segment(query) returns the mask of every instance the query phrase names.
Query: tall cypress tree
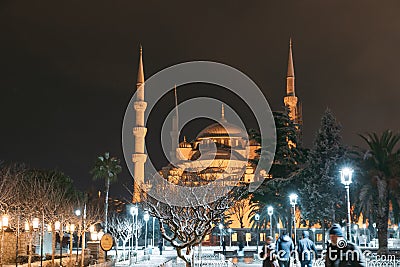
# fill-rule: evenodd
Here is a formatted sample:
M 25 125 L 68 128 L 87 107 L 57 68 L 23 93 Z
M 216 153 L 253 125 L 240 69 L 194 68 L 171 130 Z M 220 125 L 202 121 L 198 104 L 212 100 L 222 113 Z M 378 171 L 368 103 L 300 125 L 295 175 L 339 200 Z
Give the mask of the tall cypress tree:
M 309 152 L 305 168 L 295 177 L 299 190 L 301 203 L 301 212 L 303 219 L 308 221 L 311 225 L 315 223 L 320 223 L 324 228 L 334 222 L 339 222 L 346 217 L 345 202 L 344 188 L 340 180 L 339 171 L 346 161 L 346 150 L 342 143 L 341 130 L 341 126 L 337 121 L 331 111 L 327 108 L 321 119 L 321 125 L 315 136 L 313 147 Z
M 273 112 L 276 130 L 276 143 L 271 142 L 271 140 L 260 140 L 256 132 L 250 132 L 250 137 L 259 142 L 269 151 L 271 146 L 276 146 L 273 163 L 269 172 L 272 177 L 265 179 L 263 183 L 253 194 L 252 199 L 253 205 L 258 206 L 260 215 L 260 221 L 270 221 L 266 211 L 267 206 L 272 205 L 275 209 L 275 213 L 276 219 L 279 219 L 290 228 L 291 215 L 288 195 L 295 190 L 295 186 L 292 182 L 291 176 L 300 169 L 304 160 L 304 150 L 298 146 L 298 136 L 296 126 L 290 118 L 288 112 L 288 108 L 283 111 Z

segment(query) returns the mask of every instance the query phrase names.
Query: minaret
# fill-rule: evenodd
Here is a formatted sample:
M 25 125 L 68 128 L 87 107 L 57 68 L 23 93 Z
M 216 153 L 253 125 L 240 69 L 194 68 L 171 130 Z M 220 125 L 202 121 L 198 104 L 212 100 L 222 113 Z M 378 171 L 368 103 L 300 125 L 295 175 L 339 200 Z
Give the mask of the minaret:
M 294 121 L 296 124 L 298 121 L 298 112 L 297 107 L 298 99 L 295 95 L 295 81 L 294 68 L 292 50 L 292 39 L 290 38 L 289 56 L 288 61 L 288 65 L 286 81 L 287 81 L 286 90 L 286 95 L 284 98 L 284 102 L 285 106 L 289 109 L 289 115 L 290 119 Z
M 142 53 L 142 47 L 140 47 L 140 52 L 139 65 L 138 69 L 136 101 L 134 103 L 134 109 L 136 113 L 135 126 L 133 129 L 133 133 L 135 142 L 134 149 L 134 153 L 132 156 L 132 160 L 134 164 L 134 191 L 133 202 L 136 203 L 140 202 L 140 187 L 144 182 L 144 168 L 147 157 L 144 150 L 145 142 L 145 136 L 147 132 L 144 122 L 144 115 L 147 105 L 147 104 L 144 100 L 144 87 L 145 83 L 143 66 Z
M 222 104 L 221 111 L 221 122 L 225 123 L 228 121 L 225 119 L 224 104 Z
M 171 140 L 171 145 L 170 158 L 172 162 L 176 161 L 177 159 L 177 149 L 179 144 L 178 140 L 179 136 L 178 127 L 179 120 L 178 113 L 178 106 L 177 95 L 176 84 L 174 88 L 175 104 L 175 115 L 173 115 L 172 122 L 172 131 L 170 132 Z

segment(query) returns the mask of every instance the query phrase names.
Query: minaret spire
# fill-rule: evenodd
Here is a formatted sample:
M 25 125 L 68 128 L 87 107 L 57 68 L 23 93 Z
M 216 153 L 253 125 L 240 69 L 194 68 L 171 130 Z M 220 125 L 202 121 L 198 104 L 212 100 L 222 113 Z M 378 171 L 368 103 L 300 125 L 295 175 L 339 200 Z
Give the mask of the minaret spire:
M 172 120 L 172 131 L 170 132 L 171 138 L 171 149 L 170 156 L 172 161 L 176 161 L 177 159 L 177 149 L 179 145 L 178 139 L 179 137 L 179 129 L 178 131 L 179 125 L 178 106 L 177 92 L 176 85 L 174 87 L 175 107 L 175 115 L 173 115 Z
M 147 159 L 147 155 L 144 150 L 145 144 L 145 138 L 147 131 L 144 121 L 144 114 L 148 103 L 144 101 L 144 91 L 145 83 L 143 67 L 142 51 L 142 47 L 140 45 L 140 51 L 138 71 L 137 84 L 137 97 L 134 103 L 135 115 L 135 127 L 133 128 L 134 142 L 134 153 L 132 156 L 132 160 L 134 164 L 134 191 L 133 202 L 136 203 L 140 202 L 140 188 L 144 183 L 144 179 L 145 163 Z
M 140 101 L 144 101 L 144 85 L 145 81 L 144 77 L 143 58 L 142 59 L 143 51 L 141 44 L 140 46 L 139 64 L 138 66 L 137 85 L 138 94 L 137 95 L 137 100 Z
M 290 95 L 295 96 L 295 78 L 294 71 L 293 56 L 292 49 L 293 43 L 292 45 L 292 40 L 290 37 L 289 54 L 288 60 L 287 79 L 287 95 Z
M 289 47 L 288 68 L 287 66 L 286 88 L 286 95 L 284 98 L 284 102 L 285 106 L 289 109 L 289 115 L 290 119 L 296 123 L 298 123 L 299 116 L 298 115 L 298 99 L 295 95 L 295 77 L 294 73 L 293 54 L 293 47 L 292 38 L 290 38 Z
M 226 118 L 225 120 L 224 104 L 222 104 L 221 111 L 221 121 L 223 122 L 227 122 Z

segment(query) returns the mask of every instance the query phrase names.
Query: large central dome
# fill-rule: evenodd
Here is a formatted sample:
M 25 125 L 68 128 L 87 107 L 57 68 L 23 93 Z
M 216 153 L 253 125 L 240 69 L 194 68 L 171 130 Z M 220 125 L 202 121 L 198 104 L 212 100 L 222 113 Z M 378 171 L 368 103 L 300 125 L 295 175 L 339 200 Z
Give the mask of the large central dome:
M 244 131 L 239 127 L 233 124 L 229 123 L 225 121 L 226 122 L 223 122 L 224 126 L 218 123 L 215 123 L 209 126 L 204 129 L 198 134 L 197 138 L 201 138 L 220 137 L 247 137 L 247 135 L 245 131 Z
M 246 131 L 235 125 L 227 122 L 224 115 L 224 105 L 222 105 L 221 112 L 221 117 L 220 122 L 222 123 L 216 123 L 212 124 L 204 129 L 198 134 L 197 138 L 200 139 L 216 137 L 225 137 L 223 138 L 230 137 L 241 137 L 247 139 L 248 137 Z

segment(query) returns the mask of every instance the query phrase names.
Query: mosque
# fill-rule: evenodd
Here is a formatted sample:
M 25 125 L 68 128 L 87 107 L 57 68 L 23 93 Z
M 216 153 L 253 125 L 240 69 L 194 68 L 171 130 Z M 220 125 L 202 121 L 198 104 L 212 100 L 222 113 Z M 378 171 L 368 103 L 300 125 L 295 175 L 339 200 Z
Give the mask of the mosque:
M 162 168 L 159 172 L 163 177 L 173 184 L 197 186 L 207 183 L 220 177 L 221 169 L 233 176 L 238 175 L 241 182 L 246 183 L 252 183 L 255 179 L 255 167 L 252 162 L 258 155 L 255 151 L 260 148 L 260 144 L 250 139 L 245 131 L 236 125 L 229 123 L 225 117 L 224 106 L 221 106 L 221 114 L 220 123 L 213 123 L 201 131 L 193 141 L 189 142 L 185 139 L 178 144 L 179 136 L 177 118 L 176 114 L 173 120 L 172 131 L 170 132 L 172 143 L 172 147 L 170 157 L 174 163 Z M 144 124 L 144 114 L 147 105 L 144 95 L 145 83 L 143 67 L 142 47 L 140 53 L 137 83 L 137 96 L 134 106 L 136 117 L 135 125 L 133 132 L 135 142 L 132 160 L 134 164 L 134 171 L 135 183 L 145 183 L 145 163 L 147 159 L 144 148 L 145 140 L 147 129 Z M 295 79 L 292 48 L 293 49 L 292 41 L 290 39 L 286 83 L 286 95 L 283 100 L 284 104 L 289 109 L 289 117 L 298 127 L 301 132 L 302 120 L 302 111 L 301 106 L 295 93 Z M 189 170 L 192 172 L 198 170 L 198 178 L 195 182 L 188 174 Z M 133 202 L 140 202 L 140 193 L 135 191 Z M 267 173 L 263 173 L 264 178 L 270 177 Z M 250 223 L 246 220 L 246 226 Z

